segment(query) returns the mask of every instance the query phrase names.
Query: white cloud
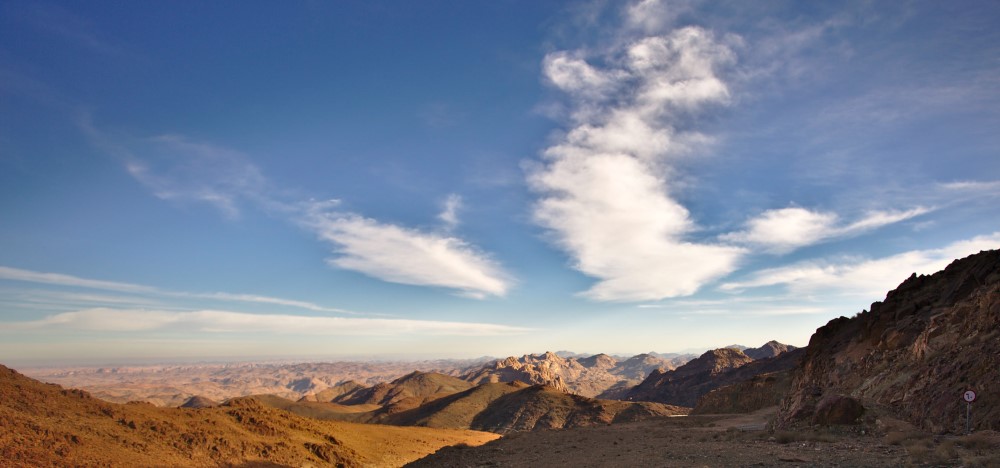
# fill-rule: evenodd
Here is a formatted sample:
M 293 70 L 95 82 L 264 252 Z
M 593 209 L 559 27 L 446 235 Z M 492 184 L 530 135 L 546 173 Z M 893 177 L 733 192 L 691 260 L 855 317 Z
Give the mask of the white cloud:
M 137 293 L 152 293 L 158 290 L 152 287 L 133 284 L 109 281 L 88 279 L 63 274 L 39 272 L 8 267 L 0 266 L 0 279 L 36 283 L 78 287 L 113 291 Z
M 492 259 L 458 237 L 432 234 L 381 222 L 338 209 L 340 200 L 291 202 L 281 199 L 257 167 L 242 153 L 214 145 L 192 141 L 182 136 L 168 135 L 141 140 L 137 151 L 112 140 L 85 119 L 79 124 L 100 146 L 122 158 L 129 173 L 163 199 L 200 201 L 214 205 L 227 217 L 234 218 L 240 216 L 240 204 L 246 202 L 287 217 L 294 222 L 316 232 L 321 238 L 337 245 L 339 256 L 330 262 L 334 266 L 359 272 L 384 281 L 423 286 L 437 286 L 459 290 L 461 295 L 477 298 L 504 295 L 511 284 L 509 278 Z M 344 311 L 314 306 L 301 302 L 250 295 L 230 295 L 217 293 L 201 297 L 305 307 L 311 310 Z M 449 230 L 459 223 L 460 196 L 452 193 L 445 202 L 444 210 L 439 216 Z
M 149 296 L 211 299 L 215 300 L 288 306 L 316 311 L 357 314 L 346 310 L 321 306 L 311 302 L 248 294 L 237 294 L 222 292 L 202 293 L 171 291 L 149 286 L 127 283 L 82 278 L 64 274 L 40 272 L 0 266 L 0 280 L 9 280 L 60 286 L 77 287 L 109 291 L 114 291 Z M 135 298 L 119 298 L 118 301 L 135 301 Z M 103 297 L 102 301 L 111 302 L 111 298 Z M 97 298 L 92 297 L 87 301 L 92 301 Z
M 457 290 L 468 297 L 482 298 L 488 295 L 503 296 L 511 285 L 508 276 L 491 258 L 458 238 L 423 232 L 377 221 L 352 214 L 313 210 L 305 225 L 316 232 L 320 238 L 335 244 L 337 256 L 330 261 L 334 266 L 359 272 L 385 281 L 412 285 L 444 287 Z
M 228 217 L 234 218 L 240 215 L 240 202 L 245 199 L 259 203 L 267 201 L 263 194 L 267 185 L 267 181 L 256 166 L 250 163 L 244 154 L 229 149 L 190 140 L 179 135 L 163 135 L 143 140 L 141 150 L 124 153 L 126 169 L 132 176 L 152 190 L 155 196 L 164 200 L 197 201 L 211 204 Z
M 534 209 L 534 221 L 551 230 L 554 242 L 572 256 L 575 269 L 600 280 L 582 295 L 600 301 L 642 301 L 693 294 L 703 285 L 733 271 L 744 252 L 742 248 L 691 241 L 688 237 L 697 228 L 688 211 L 670 195 L 670 158 L 689 152 L 692 146 L 708 138 L 695 132 L 680 129 L 682 117 L 708 105 L 727 103 L 729 92 L 716 70 L 732 62 L 734 54 L 710 32 L 696 27 L 688 27 L 663 35 L 622 42 L 622 46 L 596 58 L 599 63 L 613 64 L 601 69 L 585 61 L 583 51 L 551 53 L 545 58 L 544 69 L 547 79 L 572 97 L 574 128 L 543 153 L 544 164 L 528 172 L 529 186 L 541 196 Z
M 438 216 L 448 229 L 452 229 L 459 224 L 458 212 L 462 207 L 462 197 L 456 194 L 450 194 L 445 200 L 442 212 Z
M 747 280 L 723 284 L 719 289 L 733 291 L 770 286 L 784 286 L 797 293 L 815 293 L 879 297 L 895 287 L 912 273 L 931 274 L 942 269 L 954 260 L 985 250 L 1000 248 L 1000 232 L 952 243 L 940 249 L 916 250 L 878 259 L 852 259 L 822 262 L 814 261 L 804 262 L 782 267 L 762 270 L 753 274 Z
M 938 185 L 945 190 L 966 193 L 974 193 L 987 196 L 1000 196 L 1000 181 L 953 181 L 955 182 L 942 183 Z
M 213 310 L 186 311 L 182 312 L 132 309 L 92 308 L 83 310 L 56 314 L 37 321 L 0 323 L 0 330 L 32 330 L 65 329 L 87 331 L 122 332 L 178 331 L 188 333 L 276 333 L 331 336 L 360 335 L 386 336 L 419 334 L 427 335 L 480 336 L 517 334 L 527 332 L 531 329 L 494 324 L 393 319 L 326 317 L 245 313 Z
M 813 211 L 798 207 L 785 208 L 765 211 L 759 216 L 748 221 L 745 230 L 723 235 L 721 239 L 762 249 L 768 252 L 778 254 L 787 253 L 799 248 L 837 238 L 850 237 L 927 213 L 930 209 L 919 207 L 903 211 L 873 211 L 866 213 L 864 217 L 850 224 L 842 224 L 836 213 Z

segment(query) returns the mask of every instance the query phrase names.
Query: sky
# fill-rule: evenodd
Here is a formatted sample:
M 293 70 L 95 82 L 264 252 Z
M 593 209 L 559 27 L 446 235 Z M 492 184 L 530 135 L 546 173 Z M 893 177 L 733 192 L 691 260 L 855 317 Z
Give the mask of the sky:
M 966 255 L 1000 247 L 1000 24 L 998 2 L 597 1 L 133 2 L 9 1 L 0 4 L 0 363 L 22 365 L 276 359 L 398 359 L 496 357 L 563 350 L 620 354 L 695 351 L 735 344 L 756 346 L 773 339 L 802 347 L 827 320 L 860 313 L 913 273 L 929 274 Z

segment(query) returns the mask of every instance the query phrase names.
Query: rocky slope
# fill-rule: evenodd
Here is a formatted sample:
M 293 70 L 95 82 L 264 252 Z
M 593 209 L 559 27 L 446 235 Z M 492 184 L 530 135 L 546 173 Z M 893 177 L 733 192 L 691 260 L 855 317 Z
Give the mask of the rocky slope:
M 308 419 L 268 407 L 253 398 L 236 398 L 219 407 L 201 409 L 159 408 L 147 403 L 118 404 L 101 401 L 80 390 L 65 390 L 57 385 L 41 383 L 0 365 L 0 465 L 14 467 L 67 466 L 366 466 L 398 466 L 427 455 L 444 446 L 458 444 L 477 445 L 496 438 L 493 433 L 409 427 L 374 426 Z
M 788 347 L 794 350 L 781 353 L 773 357 L 755 360 L 742 366 L 727 370 L 716 375 L 712 383 L 718 387 L 700 395 L 691 414 L 750 413 L 764 408 L 778 405 L 790 390 L 792 373 L 800 364 L 805 352 L 804 348 Z
M 973 404 L 973 427 L 978 429 L 1000 429 L 1000 292 L 1000 250 L 984 252 L 953 262 L 944 270 L 929 276 L 911 276 L 879 302 L 852 318 L 840 317 L 819 328 L 811 339 L 801 367 L 794 376 L 791 394 L 781 404 L 780 421 L 783 425 L 817 422 L 827 402 L 853 398 L 868 406 L 878 405 L 919 426 L 937 432 L 964 430 L 965 402 L 959 399 L 965 390 L 973 389 L 979 393 L 979 400 Z

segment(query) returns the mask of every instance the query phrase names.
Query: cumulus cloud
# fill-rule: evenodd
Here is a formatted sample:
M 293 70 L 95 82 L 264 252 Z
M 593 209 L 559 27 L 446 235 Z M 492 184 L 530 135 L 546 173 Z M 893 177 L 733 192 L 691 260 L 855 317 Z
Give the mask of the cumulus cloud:
M 922 207 L 901 211 L 871 211 L 852 223 L 844 224 L 836 213 L 813 211 L 799 207 L 789 207 L 780 209 L 768 210 L 747 222 L 744 230 L 720 236 L 723 240 L 751 246 L 771 253 L 780 254 L 787 253 L 802 247 L 819 243 L 833 239 L 855 236 L 887 225 L 899 222 L 927 213 L 930 209 Z
M 542 67 L 549 82 L 570 96 L 572 129 L 543 152 L 543 163 L 528 171 L 528 184 L 540 197 L 533 210 L 534 221 L 550 230 L 554 243 L 571 255 L 575 269 L 600 280 L 581 295 L 601 301 L 642 301 L 694 294 L 703 285 L 733 271 L 744 252 L 743 248 L 695 241 L 689 238 L 697 228 L 689 213 L 671 194 L 671 158 L 686 153 L 708 137 L 682 127 L 683 119 L 707 106 L 727 103 L 730 92 L 717 71 L 735 60 L 732 51 L 709 31 L 696 27 L 687 27 L 662 35 L 622 40 L 620 46 L 595 57 L 587 57 L 585 51 L 555 51 L 546 57 Z
M 336 256 L 329 262 L 338 267 L 359 272 L 385 281 L 411 285 L 444 287 L 456 290 L 468 297 L 504 296 L 510 286 L 509 276 L 491 258 L 459 238 L 420 231 L 378 221 L 353 214 L 313 209 L 304 224 L 317 233 L 320 238 L 335 245 Z
M 36 321 L 0 323 L 0 330 L 37 330 L 60 329 L 109 332 L 156 332 L 169 331 L 211 333 L 256 333 L 260 332 L 330 336 L 359 335 L 387 336 L 420 334 L 425 335 L 482 336 L 515 334 L 526 332 L 531 329 L 494 324 L 394 319 L 323 317 L 292 315 L 260 314 L 212 310 L 185 311 L 184 312 L 132 309 L 92 308 L 83 310 L 55 314 Z
M 725 283 L 719 288 L 728 291 L 739 291 L 754 288 L 773 286 L 785 287 L 796 293 L 804 294 L 817 292 L 876 297 L 892 289 L 912 273 L 929 274 L 939 271 L 955 259 L 1000 247 L 1000 232 L 955 242 L 939 249 L 915 250 L 877 259 L 849 259 L 837 261 L 814 261 L 802 262 L 787 266 L 762 270 L 742 281 Z

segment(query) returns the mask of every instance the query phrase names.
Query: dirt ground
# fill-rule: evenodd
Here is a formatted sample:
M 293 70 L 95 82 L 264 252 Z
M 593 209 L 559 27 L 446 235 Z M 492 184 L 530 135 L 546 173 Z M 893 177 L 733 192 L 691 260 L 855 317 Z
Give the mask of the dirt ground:
M 732 467 L 755 466 L 822 467 L 970 466 L 993 466 L 1000 461 L 1000 440 L 995 435 L 970 450 L 947 440 L 936 440 L 928 435 L 899 432 L 905 436 L 888 437 L 885 433 L 873 433 L 861 426 L 771 432 L 762 428 L 772 413 L 773 409 L 747 415 L 687 416 L 599 427 L 515 433 L 479 447 L 449 447 L 406 466 L 415 467 L 566 466 L 581 467 L 611 467 L 634 466 L 667 467 Z

